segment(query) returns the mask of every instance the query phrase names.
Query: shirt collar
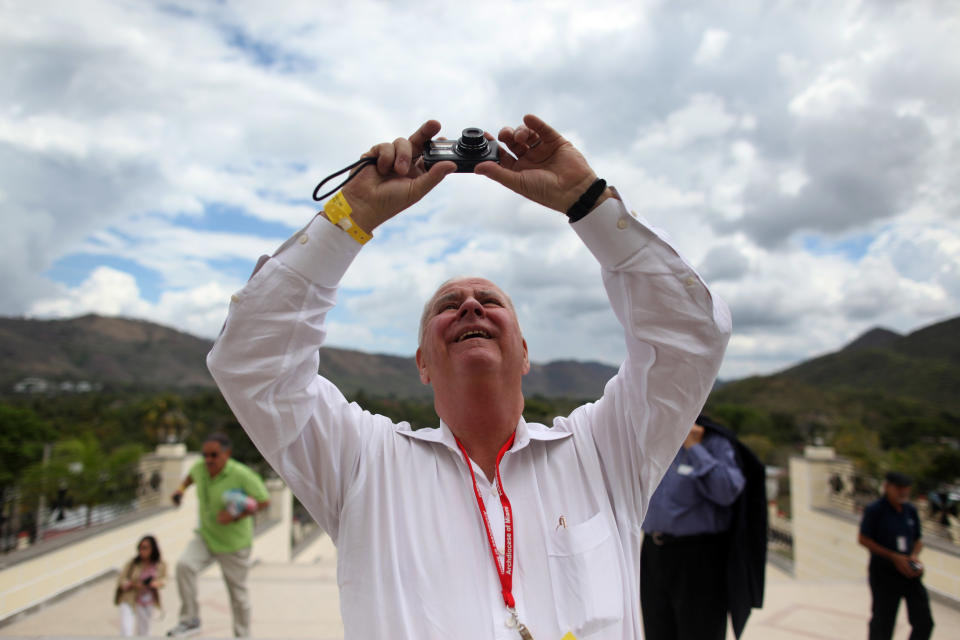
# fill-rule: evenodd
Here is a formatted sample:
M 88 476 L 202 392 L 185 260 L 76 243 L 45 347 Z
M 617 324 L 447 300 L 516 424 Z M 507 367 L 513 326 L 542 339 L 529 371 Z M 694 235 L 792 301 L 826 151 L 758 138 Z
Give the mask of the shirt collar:
M 544 425 L 536 423 L 528 423 L 521 417 L 516 428 L 516 436 L 510 452 L 518 451 L 526 447 L 531 440 L 544 441 L 550 441 L 563 439 L 572 435 L 572 433 L 548 428 Z M 440 443 L 455 452 L 460 453 L 455 437 L 447 424 L 441 420 L 439 427 L 413 430 L 406 426 L 397 432 L 402 435 L 417 440 Z
M 206 477 L 212 482 L 216 481 L 222 477 L 228 476 L 235 466 L 235 462 L 232 457 L 226 461 L 225 465 L 221 471 L 215 476 L 210 476 L 208 469 L 203 469 L 206 473 Z

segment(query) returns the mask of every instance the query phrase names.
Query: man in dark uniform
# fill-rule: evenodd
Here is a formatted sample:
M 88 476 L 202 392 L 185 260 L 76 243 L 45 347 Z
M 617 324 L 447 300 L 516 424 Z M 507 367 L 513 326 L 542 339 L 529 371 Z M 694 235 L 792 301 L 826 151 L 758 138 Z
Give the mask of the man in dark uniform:
M 723 640 L 726 636 L 727 613 L 731 613 L 735 633 L 739 638 L 751 607 L 762 603 L 766 527 L 763 465 L 727 429 L 700 415 L 653 496 L 643 526 L 645 532 L 641 555 L 641 602 L 646 640 Z M 752 545 L 747 542 L 756 537 L 764 550 L 759 554 L 751 554 Z M 760 522 L 758 538 L 754 535 L 752 521 Z M 757 555 L 760 569 L 753 572 L 755 562 L 751 555 Z M 744 545 L 733 544 L 733 536 Z
M 869 579 L 872 595 L 872 616 L 869 626 L 869 640 L 891 640 L 901 597 L 906 599 L 908 616 L 912 629 L 910 640 L 927 640 L 931 636 L 933 625 L 927 592 L 921 581 L 923 567 L 917 558 L 922 547 L 920 523 L 917 511 L 909 501 L 911 479 L 902 473 L 890 472 L 885 476 L 884 496 L 867 506 L 863 513 L 858 542 L 870 551 Z

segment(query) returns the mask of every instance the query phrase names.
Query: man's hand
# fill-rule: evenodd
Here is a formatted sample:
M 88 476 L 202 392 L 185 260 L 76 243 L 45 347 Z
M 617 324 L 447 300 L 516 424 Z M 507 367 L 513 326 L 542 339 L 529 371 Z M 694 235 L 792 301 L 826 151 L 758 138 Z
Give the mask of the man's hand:
M 423 144 L 439 132 L 441 125 L 437 120 L 429 120 L 408 138 L 398 138 L 391 143 L 384 142 L 374 146 L 362 157 L 377 157 L 376 167 L 364 167 L 342 190 L 353 211 L 352 218 L 363 229 L 369 233 L 376 227 L 421 199 L 447 175 L 456 171 L 456 164 L 448 161 L 436 163 L 428 172 L 423 168 L 422 155 Z
M 513 155 L 501 152 L 500 165 L 493 162 L 485 162 L 476 166 L 475 173 L 488 177 L 533 201 L 555 210 L 565 213 L 595 181 L 597 177 L 583 156 L 573 145 L 537 116 L 525 115 L 523 124 L 516 128 L 504 127 L 499 133 L 498 139 L 506 146 Z M 597 201 L 597 205 L 611 195 L 612 191 L 608 189 Z
M 183 496 L 183 491 L 178 489 L 171 495 L 171 499 L 174 505 L 178 507 L 180 506 Z
M 908 578 L 914 578 L 919 576 L 923 573 L 913 568 L 910 563 L 911 559 L 909 556 L 902 554 L 895 554 L 892 559 L 897 570 Z
M 704 434 L 704 427 L 695 424 L 687 436 L 682 446 L 684 449 L 688 449 L 697 444 L 702 442 Z
M 219 524 L 225 525 L 234 522 L 234 517 L 225 509 L 223 509 L 217 513 L 217 520 Z

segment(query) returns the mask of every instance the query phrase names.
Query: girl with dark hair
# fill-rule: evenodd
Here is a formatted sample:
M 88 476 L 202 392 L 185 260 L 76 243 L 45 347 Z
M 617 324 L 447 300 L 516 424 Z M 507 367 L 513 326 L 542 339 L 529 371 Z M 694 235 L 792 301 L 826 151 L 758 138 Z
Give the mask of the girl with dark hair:
M 150 623 L 154 607 L 160 605 L 159 589 L 163 587 L 166 574 L 166 567 L 162 559 L 156 539 L 151 535 L 146 535 L 138 542 L 136 555 L 125 566 L 118 579 L 115 601 L 120 610 L 120 623 L 122 635 L 127 636 L 139 635 L 144 636 L 150 635 Z

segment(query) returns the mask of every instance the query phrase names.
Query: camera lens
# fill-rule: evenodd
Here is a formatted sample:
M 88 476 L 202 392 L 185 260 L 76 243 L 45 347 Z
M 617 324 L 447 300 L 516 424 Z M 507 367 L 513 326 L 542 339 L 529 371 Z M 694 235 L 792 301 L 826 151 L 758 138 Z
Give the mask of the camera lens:
M 473 127 L 464 129 L 458 143 L 458 148 L 461 153 L 466 154 L 482 154 L 486 152 L 487 146 L 487 141 L 484 136 L 482 129 Z

